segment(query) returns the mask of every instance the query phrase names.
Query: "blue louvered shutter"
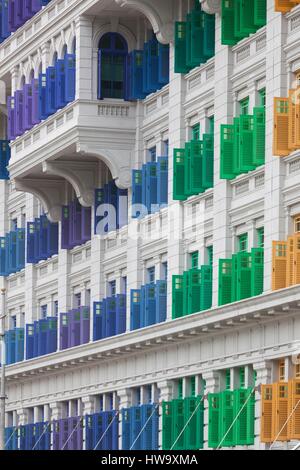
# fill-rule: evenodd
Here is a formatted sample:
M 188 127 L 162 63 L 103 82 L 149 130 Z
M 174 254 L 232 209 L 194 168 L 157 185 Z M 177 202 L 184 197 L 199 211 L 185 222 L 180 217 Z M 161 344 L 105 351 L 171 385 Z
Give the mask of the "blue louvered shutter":
M 163 205 L 167 205 L 168 203 L 168 157 L 158 157 L 157 162 L 157 202 L 160 206 Z
M 67 103 L 71 102 L 75 100 L 76 82 L 76 59 L 75 54 L 66 54 L 65 57 L 65 100 Z
M 130 317 L 130 329 L 133 330 L 139 329 L 141 324 L 141 291 L 137 289 L 133 290 L 131 290 L 131 294 L 130 304 L 131 308 Z

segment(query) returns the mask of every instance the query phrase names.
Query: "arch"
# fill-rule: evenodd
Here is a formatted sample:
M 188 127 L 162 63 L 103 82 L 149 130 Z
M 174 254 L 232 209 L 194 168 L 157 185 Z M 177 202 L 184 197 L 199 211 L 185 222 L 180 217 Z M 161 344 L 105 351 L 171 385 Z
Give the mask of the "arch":
M 137 40 L 135 35 L 126 26 L 119 24 L 117 24 L 114 32 L 118 33 L 123 36 L 126 41 L 128 46 L 128 50 L 130 51 L 136 48 L 136 44 Z M 98 51 L 99 40 L 100 42 L 101 37 L 105 35 L 107 33 L 111 33 L 111 25 L 112 24 L 108 23 L 103 25 L 98 29 L 93 38 L 93 48 Z
M 154 9 L 152 5 L 150 5 L 143 0 L 115 0 L 118 5 L 123 6 L 130 6 L 134 8 L 136 10 L 142 13 L 149 21 L 155 34 L 157 34 L 162 28 L 162 22 L 159 13 Z

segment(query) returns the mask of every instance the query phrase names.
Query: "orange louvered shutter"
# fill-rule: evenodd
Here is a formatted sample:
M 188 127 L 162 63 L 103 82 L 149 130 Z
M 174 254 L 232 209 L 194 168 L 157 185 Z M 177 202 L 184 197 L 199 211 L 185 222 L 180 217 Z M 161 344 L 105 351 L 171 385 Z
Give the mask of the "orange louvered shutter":
M 296 149 L 300 148 L 300 87 L 298 87 L 294 92 L 293 98 L 294 106 L 295 106 L 293 123 L 290 122 L 290 119 L 289 122 L 289 130 L 291 126 L 294 127 Z
M 287 441 L 288 437 L 288 427 L 287 423 L 288 417 L 288 384 L 280 382 L 273 385 L 273 418 L 272 422 L 273 426 L 273 440 L 283 441 Z
M 273 151 L 274 155 L 279 156 L 284 156 L 289 155 L 288 143 L 289 127 L 288 101 L 288 98 L 274 98 L 274 132 Z
M 289 410 L 288 412 L 291 417 L 289 421 L 288 430 L 288 436 L 289 440 L 300 440 L 300 379 L 297 379 L 289 381 Z
M 272 290 L 277 290 L 286 287 L 286 282 L 287 260 L 287 242 L 277 242 L 273 242 L 272 255 Z
M 261 442 L 267 443 L 272 442 L 273 435 L 272 434 L 272 426 L 273 404 L 273 385 L 262 385 L 261 392 L 262 399 L 261 400 Z
M 286 286 L 288 287 L 294 285 L 294 236 L 290 236 L 289 238 L 288 236 L 287 247 L 287 261 L 286 280 Z
M 288 147 L 290 150 L 294 150 L 297 148 L 296 141 L 296 126 L 295 126 L 297 118 L 296 97 L 296 90 L 292 89 L 290 91 L 289 89 L 288 110 Z
M 300 284 L 300 234 L 298 233 L 294 235 L 294 273 L 293 284 L 295 285 Z
M 292 9 L 294 5 L 293 4 L 290 0 L 275 0 L 275 11 L 284 13 L 288 12 Z

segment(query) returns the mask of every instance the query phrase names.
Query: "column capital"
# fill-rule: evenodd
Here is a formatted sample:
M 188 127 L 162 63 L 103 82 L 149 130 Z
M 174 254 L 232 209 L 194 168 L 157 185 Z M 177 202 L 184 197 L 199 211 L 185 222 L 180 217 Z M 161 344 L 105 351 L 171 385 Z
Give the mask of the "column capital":
M 221 8 L 221 4 L 220 0 L 201 0 L 201 6 L 204 11 L 209 14 L 215 14 L 220 12 Z
M 95 397 L 93 396 L 85 396 L 81 398 L 81 400 L 83 407 L 83 415 L 92 414 L 95 412 Z
M 173 381 L 169 380 L 163 380 L 157 383 L 157 387 L 160 391 L 160 401 L 168 401 L 173 398 L 173 385 L 174 385 Z

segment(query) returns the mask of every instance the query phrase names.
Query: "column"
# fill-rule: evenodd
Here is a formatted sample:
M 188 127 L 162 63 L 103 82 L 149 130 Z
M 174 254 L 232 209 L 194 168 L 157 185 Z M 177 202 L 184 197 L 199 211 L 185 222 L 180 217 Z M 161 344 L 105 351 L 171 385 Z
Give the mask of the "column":
M 75 25 L 76 43 L 76 99 L 81 99 L 92 100 L 92 85 L 93 87 L 92 78 L 92 50 L 93 28 L 92 18 L 85 16 L 81 16 L 76 19 Z
M 213 371 L 205 372 L 202 376 L 206 383 L 205 391 L 204 406 L 204 428 L 203 432 L 204 438 L 204 450 L 209 450 L 208 443 L 208 437 L 209 415 L 209 411 L 208 400 L 207 396 L 211 393 L 218 393 L 220 390 L 220 373 Z
M 280 13 L 274 11 L 274 2 L 267 2 L 267 24 L 266 28 L 267 34 L 266 67 L 266 151 L 265 174 L 265 211 L 264 218 L 265 227 L 264 282 L 265 292 L 271 291 L 272 263 L 272 241 L 283 240 L 286 238 L 285 227 L 285 219 L 286 215 L 283 206 L 283 198 L 282 193 L 285 171 L 285 164 L 283 158 L 273 156 L 273 137 L 274 121 L 273 117 L 274 109 L 274 97 L 286 97 L 288 84 L 288 72 L 286 64 L 286 57 L 284 46 L 286 42 L 287 28 L 287 23 L 286 16 Z
M 216 15 L 216 42 L 215 65 L 215 101 L 214 112 L 215 124 L 214 147 L 214 203 L 213 242 L 214 253 L 213 264 L 213 307 L 218 306 L 218 278 L 219 258 L 231 258 L 232 250 L 232 237 L 230 229 L 230 218 L 229 211 L 231 206 L 232 192 L 230 182 L 220 179 L 220 128 L 221 124 L 231 124 L 233 121 L 233 104 L 232 100 L 233 96 L 232 89 L 231 78 L 233 66 L 233 55 L 231 47 L 221 45 L 221 19 L 220 15 Z
M 160 402 L 159 411 L 159 428 L 158 445 L 158 449 L 161 450 L 163 449 L 163 422 L 162 407 L 162 403 L 165 401 L 171 401 L 173 398 L 174 392 L 173 394 L 174 385 L 173 381 L 168 380 L 164 380 L 157 383 L 157 387 L 160 393 L 159 398 L 159 404 Z

